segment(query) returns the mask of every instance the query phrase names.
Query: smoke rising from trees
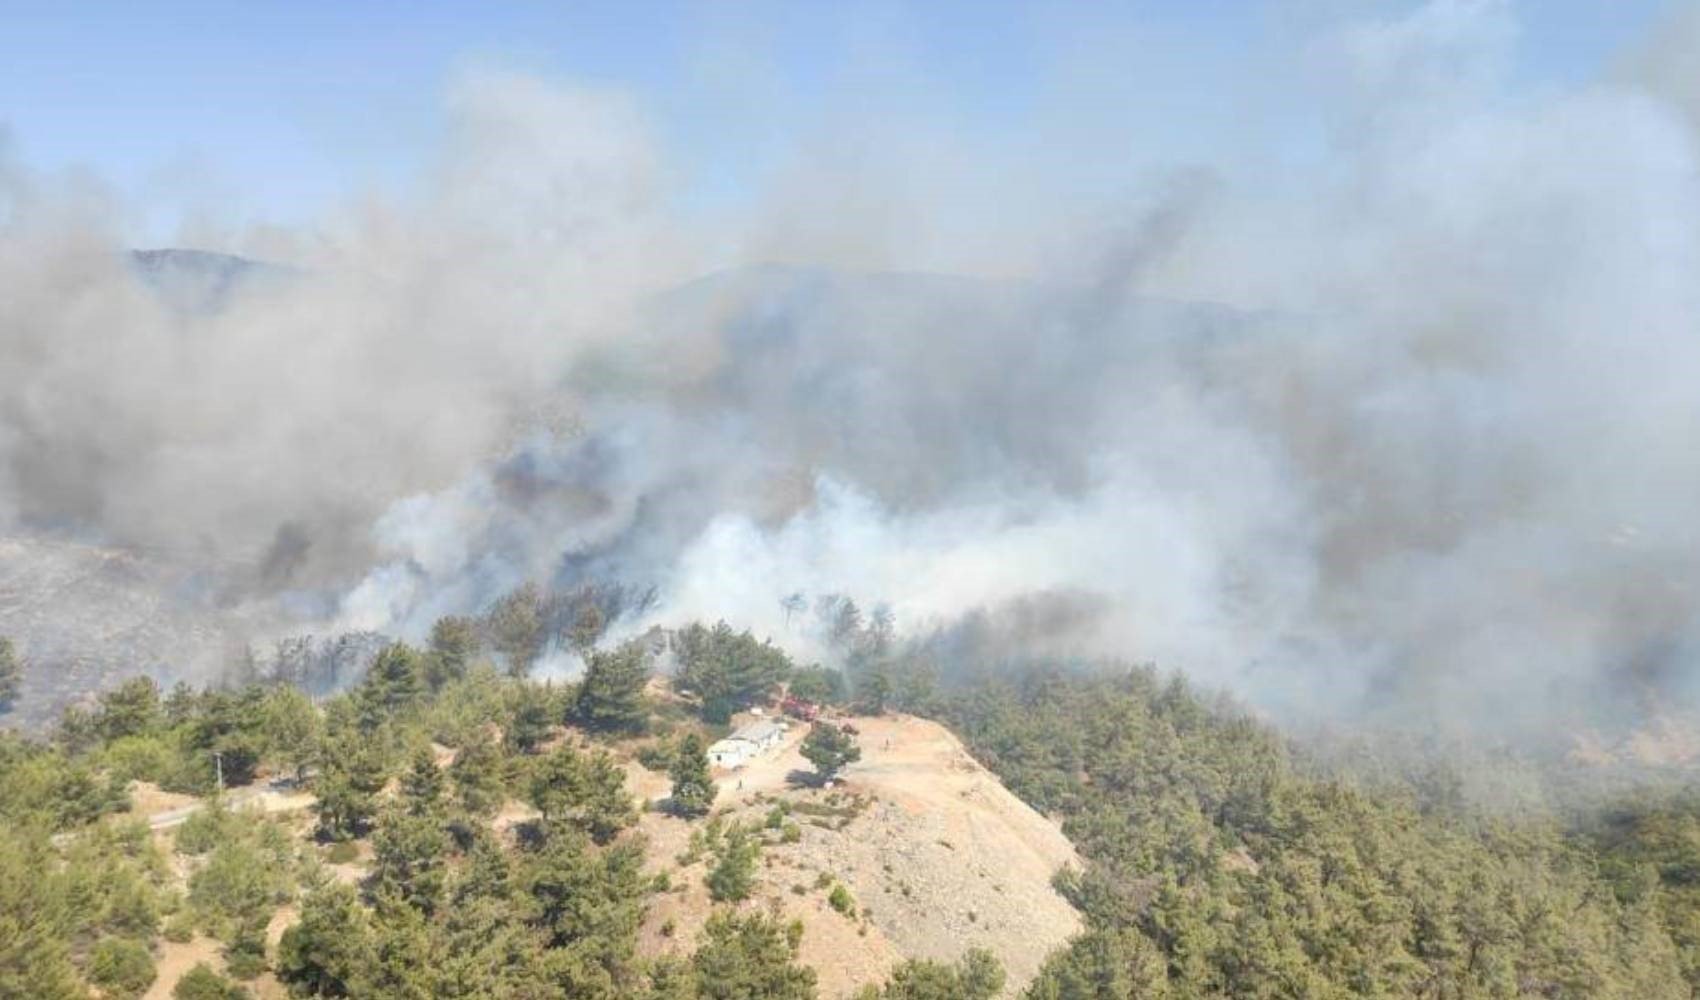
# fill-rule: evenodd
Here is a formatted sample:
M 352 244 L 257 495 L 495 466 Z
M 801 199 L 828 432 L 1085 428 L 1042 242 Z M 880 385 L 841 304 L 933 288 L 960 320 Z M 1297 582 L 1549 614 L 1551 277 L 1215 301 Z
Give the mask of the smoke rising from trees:
M 891 608 L 900 631 L 1014 653 L 1149 659 L 1229 687 L 1275 712 L 1328 717 L 1383 709 L 1533 732 L 1694 692 L 1700 637 L 1700 167 L 1692 91 L 1672 68 L 1697 55 L 1691 18 L 1597 84 L 1531 95 L 1508 80 L 1516 19 L 1506 4 L 1439 1 L 1320 30 L 1274 82 L 1326 110 L 1320 135 L 1291 135 L 1234 163 L 1142 184 L 1112 225 L 1030 227 L 1017 205 L 1066 206 L 1012 164 L 963 161 L 889 185 L 914 144 L 864 149 L 845 166 L 806 161 L 729 234 L 696 232 L 669 201 L 666 158 L 625 100 L 507 74 L 469 75 L 450 98 L 448 144 L 418 200 L 361 202 L 310 235 L 270 236 L 251 254 L 297 270 L 239 288 L 216 310 L 184 309 L 136 281 L 113 236 L 121 208 L 83 180 L 34 175 L 14 154 L 0 161 L 0 515 L 13 533 L 63 535 L 162 550 L 222 568 L 220 601 L 264 608 L 268 618 L 421 635 L 437 616 L 479 609 L 523 581 L 653 584 L 658 598 L 615 632 L 720 616 L 818 654 L 782 599 L 835 593 Z M 908 270 L 890 219 L 934 250 L 961 229 L 966 206 L 987 217 L 959 258 L 990 259 L 974 240 L 994 237 L 1026 276 L 947 277 Z M 746 261 L 774 255 L 841 266 L 735 266 L 695 280 L 730 240 Z

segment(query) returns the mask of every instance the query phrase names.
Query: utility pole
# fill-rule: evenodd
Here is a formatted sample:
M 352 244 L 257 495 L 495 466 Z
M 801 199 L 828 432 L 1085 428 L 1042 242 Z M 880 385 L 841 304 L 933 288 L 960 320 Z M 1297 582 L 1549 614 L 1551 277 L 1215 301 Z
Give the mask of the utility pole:
M 221 751 L 214 750 L 213 755 L 215 760 L 216 782 L 218 790 L 221 794 L 224 788 L 222 774 L 222 755 Z

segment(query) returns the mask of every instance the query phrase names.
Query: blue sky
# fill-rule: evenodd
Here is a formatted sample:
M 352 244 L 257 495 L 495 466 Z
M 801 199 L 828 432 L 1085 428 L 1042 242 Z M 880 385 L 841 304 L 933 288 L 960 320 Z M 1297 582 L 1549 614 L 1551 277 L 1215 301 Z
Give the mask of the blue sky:
M 158 238 L 186 210 L 212 205 L 239 222 L 301 223 L 350 189 L 403 186 L 430 156 L 446 81 L 467 66 L 492 65 L 629 92 L 651 116 L 671 162 L 680 165 L 685 200 L 712 205 L 746 198 L 815 122 L 900 114 L 943 123 L 966 141 L 997 135 L 1002 143 L 1060 117 L 1136 123 L 1130 161 L 1207 162 L 1246 126 L 1245 96 L 1269 63 L 1269 40 L 1318 8 L 1398 8 L 1397 2 L 1174 0 L 1070 6 L 960 0 L 905 4 L 610 2 L 401 3 L 372 0 L 55 2 L 0 0 L 0 119 L 22 161 L 34 168 L 88 167 L 143 209 L 137 239 Z M 1527 0 L 1516 6 L 1522 30 L 1514 73 L 1531 88 L 1587 81 L 1670 4 L 1662 0 Z M 1275 113 L 1276 128 L 1303 127 Z

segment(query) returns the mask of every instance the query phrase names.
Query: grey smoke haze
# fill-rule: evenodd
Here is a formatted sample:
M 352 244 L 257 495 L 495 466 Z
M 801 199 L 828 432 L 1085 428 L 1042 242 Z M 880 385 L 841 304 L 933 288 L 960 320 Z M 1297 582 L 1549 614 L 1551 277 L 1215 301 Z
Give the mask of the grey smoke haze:
M 1436 2 L 1307 37 L 1283 86 L 1328 108 L 1329 134 L 1213 171 L 1182 170 L 1138 190 L 1107 224 L 1030 223 L 1035 204 L 1071 220 L 1067 195 L 998 183 L 1004 164 L 967 162 L 887 188 L 914 144 L 866 149 L 847 166 L 808 161 L 730 236 L 748 260 L 781 255 L 799 265 L 730 267 L 695 281 L 714 243 L 669 209 L 664 166 L 635 107 L 514 75 L 472 75 L 455 93 L 444 157 L 417 201 L 360 203 L 318 232 L 249 249 L 302 268 L 301 279 L 238 292 L 215 313 L 171 310 L 121 263 L 100 193 L 0 160 L 0 515 L 18 534 L 50 532 L 160 549 L 222 569 L 221 600 L 283 629 L 306 623 L 420 635 L 436 615 L 479 607 L 519 582 L 601 579 L 658 587 L 658 602 L 620 630 L 722 616 L 819 656 L 779 603 L 784 595 L 840 593 L 891 606 L 900 630 L 921 637 L 969 620 L 978 649 L 1152 660 L 1236 691 L 1279 714 L 1321 718 L 1384 712 L 1530 733 L 1692 698 L 1700 668 L 1700 175 L 1692 88 L 1679 69 L 1700 55 L 1696 33 L 1669 31 L 1598 85 L 1529 97 L 1504 80 L 1516 24 L 1505 4 Z M 1000 260 L 997 278 L 903 272 L 902 233 L 924 232 L 931 262 L 968 207 L 990 217 L 955 259 Z

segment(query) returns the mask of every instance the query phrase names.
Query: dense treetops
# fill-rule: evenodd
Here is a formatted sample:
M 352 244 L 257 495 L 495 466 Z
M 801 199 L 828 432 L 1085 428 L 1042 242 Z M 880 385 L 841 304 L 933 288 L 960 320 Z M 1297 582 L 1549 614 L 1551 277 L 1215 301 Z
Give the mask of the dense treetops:
M 670 643 L 679 665 L 673 682 L 677 689 L 699 697 L 704 716 L 712 722 L 725 722 L 735 712 L 765 701 L 791 673 L 792 665 L 788 657 L 770 643 L 756 640 L 748 630 L 738 633 L 722 620 L 710 629 L 696 622 L 673 633 Z
M 1086 915 L 1090 931 L 1052 959 L 1028 995 L 1036 1000 L 1125 997 L 1689 997 L 1694 985 L 1692 957 L 1678 945 L 1692 918 L 1670 886 L 1681 887 L 1679 873 L 1634 865 L 1615 875 L 1616 858 L 1602 868 L 1599 843 L 1547 823 L 1513 825 L 1417 807 L 1410 796 L 1368 793 L 1294 767 L 1288 749 L 1269 730 L 1232 711 L 1209 708 L 1181 683 L 1139 670 L 1087 677 L 1039 673 L 982 687 L 951 702 L 946 710 L 977 752 L 1016 792 L 1057 818 L 1088 860 L 1087 869 L 1059 877 L 1058 885 Z
M 649 644 L 583 650 L 588 670 L 578 684 L 548 685 L 499 675 L 491 664 L 519 656 L 528 598 L 522 596 L 483 620 L 444 619 L 423 651 L 398 643 L 382 648 L 357 686 L 317 704 L 290 686 L 163 692 L 150 679 L 127 680 L 87 707 L 70 710 L 49 743 L 0 732 L 0 997 L 85 997 L 91 984 L 113 997 L 137 995 L 153 983 L 160 944 L 204 934 L 220 943 L 219 966 L 194 969 L 173 987 L 182 999 L 248 996 L 242 983 L 269 969 L 296 996 L 523 998 L 813 998 L 814 974 L 796 962 L 799 928 L 759 913 L 719 912 L 682 959 L 648 959 L 637 952 L 637 928 L 656 886 L 632 829 L 637 809 L 607 744 L 630 739 L 656 724 L 648 694 Z M 125 808 L 133 779 L 210 798 L 168 837 L 188 876 L 178 883 L 142 824 L 100 822 Z M 692 722 L 667 742 L 678 822 L 701 818 L 713 803 L 701 722 Z M 713 896 L 730 908 L 749 895 L 761 845 L 755 831 L 735 825 L 718 833 L 710 881 Z M 288 825 L 231 807 L 264 775 L 295 782 L 314 794 L 316 817 L 307 840 Z M 755 698 L 790 679 L 790 663 L 769 648 L 733 637 L 733 645 L 762 659 L 760 689 L 728 688 Z M 489 819 L 515 798 L 538 811 L 511 843 L 492 833 Z M 286 902 L 300 913 L 274 949 L 266 946 L 266 925 Z M 358 856 L 364 874 L 355 885 L 332 871 Z M 705 669 L 743 671 L 739 653 Z
M 685 629 L 673 644 L 702 722 L 667 715 L 646 694 L 651 643 L 593 650 L 594 602 L 566 607 L 539 593 L 481 619 L 444 619 L 425 648 L 385 647 L 358 686 L 318 704 L 288 686 L 199 691 L 131 679 L 67 714 L 49 741 L 0 732 L 0 997 L 134 996 L 154 981 L 159 944 L 205 934 L 220 944 L 219 967 L 193 971 L 177 988 L 179 998 L 241 997 L 244 981 L 269 968 L 295 996 L 795 1000 L 816 996 L 814 973 L 797 963 L 799 928 L 743 904 L 760 861 L 760 831 L 715 817 L 702 736 L 725 709 L 788 685 L 828 699 L 891 702 L 945 719 L 1017 794 L 1062 822 L 1087 864 L 1056 879 L 1088 924 L 1021 995 L 1032 1000 L 1237 997 L 1688 998 L 1700 987 L 1700 795 L 1678 794 L 1620 802 L 1577 823 L 1485 816 L 1420 789 L 1342 780 L 1248 717 L 1147 670 L 1018 673 L 939 690 L 926 666 L 891 649 L 888 625 L 840 601 L 816 610 L 841 627 L 851 676 L 795 666 L 768 646 L 723 625 Z M 609 747 L 658 731 L 658 766 L 671 777 L 673 822 L 694 824 L 711 856 L 707 880 L 722 909 L 675 959 L 640 955 L 636 932 L 656 887 L 633 829 L 637 809 Z M 954 963 L 907 961 L 857 1000 L 990 998 L 1004 987 L 995 957 L 970 951 Z M 532 611 L 546 633 L 579 636 L 589 669 L 579 684 L 537 684 L 493 669 L 523 654 Z M 220 778 L 232 804 L 263 774 L 301 782 L 317 797 L 314 840 L 218 800 Z M 141 823 L 119 820 L 133 779 L 215 798 L 159 846 Z M 804 752 L 824 775 L 856 758 L 854 736 L 826 722 L 812 728 Z M 510 839 L 493 834 L 489 819 L 515 799 L 537 811 Z M 265 926 L 286 901 L 300 914 L 277 948 L 266 947 Z M 366 874 L 355 885 L 336 871 L 358 853 Z

